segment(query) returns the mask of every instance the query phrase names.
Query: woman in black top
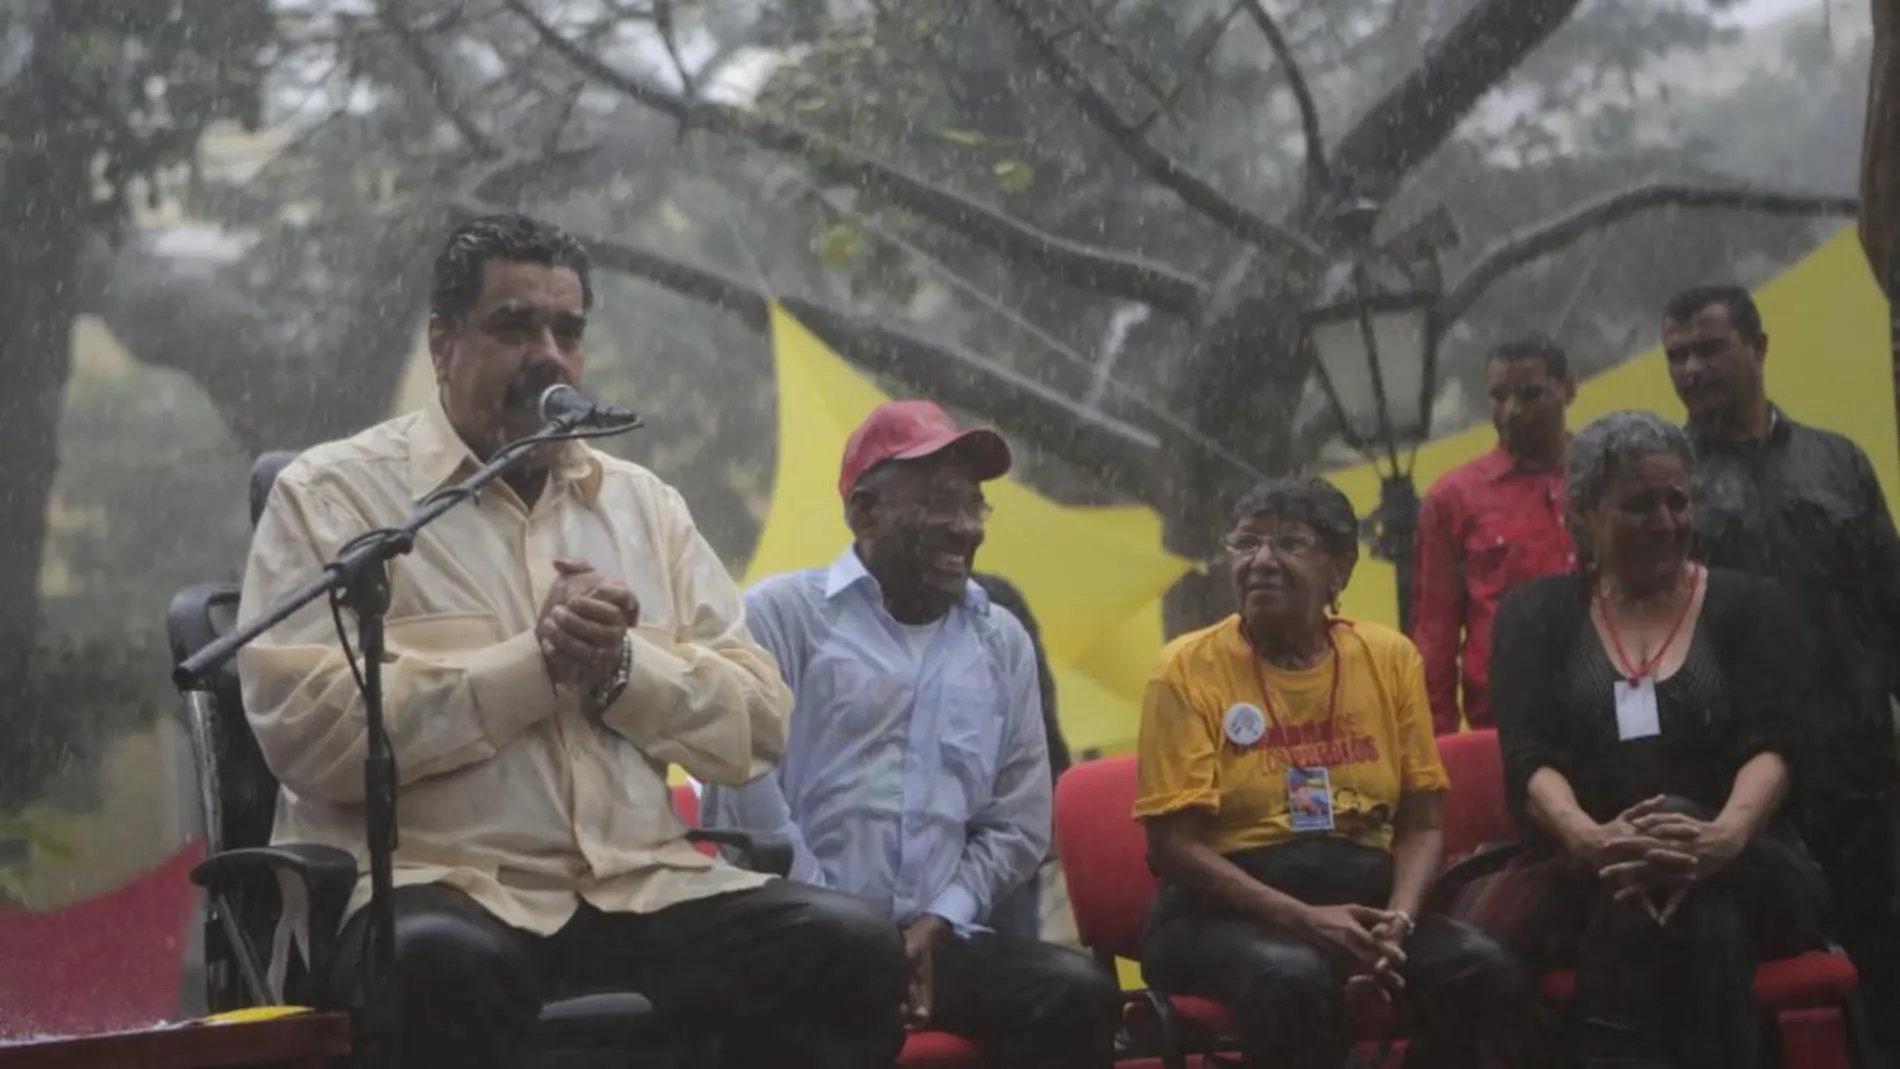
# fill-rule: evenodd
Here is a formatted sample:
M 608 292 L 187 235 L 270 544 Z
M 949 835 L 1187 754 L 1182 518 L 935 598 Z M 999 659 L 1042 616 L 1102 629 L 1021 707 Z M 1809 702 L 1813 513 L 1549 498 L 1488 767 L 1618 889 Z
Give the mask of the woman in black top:
M 1703 566 L 1691 560 L 1691 446 L 1680 428 L 1650 413 L 1617 413 L 1580 431 L 1570 449 L 1566 490 L 1582 571 L 1531 582 L 1509 594 L 1498 611 L 1491 690 L 1504 758 L 1507 794 L 1534 851 L 1571 861 L 1532 913 L 1523 946 L 1539 967 L 1575 967 L 1578 1063 L 1594 1067 L 1715 1066 L 1754 1069 L 1760 1058 L 1751 987 L 1756 961 L 1796 953 L 1819 943 L 1820 876 L 1780 811 L 1790 786 L 1803 664 L 1786 595 L 1772 581 Z

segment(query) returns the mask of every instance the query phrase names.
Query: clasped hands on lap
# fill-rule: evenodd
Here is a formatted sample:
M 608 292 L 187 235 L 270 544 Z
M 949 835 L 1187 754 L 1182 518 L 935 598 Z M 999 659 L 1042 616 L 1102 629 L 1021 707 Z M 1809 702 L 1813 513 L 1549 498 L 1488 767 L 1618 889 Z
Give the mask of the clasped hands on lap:
M 557 577 L 543 605 L 535 630 L 551 678 L 557 683 L 586 689 L 600 686 L 614 675 L 629 628 L 637 625 L 641 609 L 637 599 L 626 585 L 605 575 L 583 560 L 559 557 L 554 561 Z
M 949 922 L 933 914 L 923 914 L 902 926 L 903 943 L 910 968 L 910 975 L 903 1003 L 903 1011 L 907 1026 L 913 1030 L 925 1028 L 929 1025 L 934 997 L 934 958 L 937 951 L 947 940 L 955 936 Z
M 1402 945 L 1414 927 L 1406 913 L 1353 904 L 1325 906 L 1304 906 L 1287 919 L 1287 926 L 1351 970 L 1347 991 L 1355 994 L 1376 993 L 1385 998 L 1405 987 L 1397 968 L 1407 960 Z
M 1693 884 L 1718 872 L 1738 855 L 1746 844 L 1746 834 L 1720 817 L 1708 822 L 1667 808 L 1667 799 L 1658 795 L 1631 806 L 1613 820 L 1586 830 L 1567 846 L 1571 857 L 1595 870 L 1599 878 L 1612 885 L 1618 901 L 1639 901 L 1660 926 L 1671 921 Z

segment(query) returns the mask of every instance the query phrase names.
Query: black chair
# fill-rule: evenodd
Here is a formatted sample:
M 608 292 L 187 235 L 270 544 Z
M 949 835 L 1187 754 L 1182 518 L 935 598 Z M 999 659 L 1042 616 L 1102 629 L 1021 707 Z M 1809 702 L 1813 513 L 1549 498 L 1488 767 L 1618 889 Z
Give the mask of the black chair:
M 207 856 L 191 876 L 207 893 L 204 941 L 208 1002 L 213 1012 L 285 1002 L 330 1009 L 312 978 L 326 976 L 345 908 L 359 876 L 350 853 L 324 844 L 270 842 L 279 786 L 264 760 L 243 711 L 235 663 L 228 663 L 201 687 L 184 691 L 186 722 L 196 766 Z M 543 1006 L 530 1045 L 536 1067 L 625 1066 L 672 1060 L 666 1053 L 698 1048 L 666 1035 L 649 1002 L 636 992 L 614 991 L 552 1001 Z M 167 611 L 167 630 L 174 662 L 183 660 L 230 630 L 240 593 L 236 584 L 197 584 L 177 592 Z M 783 875 L 790 869 L 790 844 L 741 832 L 694 830 L 689 838 L 731 846 L 747 855 L 757 870 Z M 250 484 L 251 519 L 257 523 L 276 477 L 295 453 L 266 453 L 253 466 Z M 301 909 L 297 927 L 307 935 L 307 946 L 297 955 L 284 939 L 286 906 Z

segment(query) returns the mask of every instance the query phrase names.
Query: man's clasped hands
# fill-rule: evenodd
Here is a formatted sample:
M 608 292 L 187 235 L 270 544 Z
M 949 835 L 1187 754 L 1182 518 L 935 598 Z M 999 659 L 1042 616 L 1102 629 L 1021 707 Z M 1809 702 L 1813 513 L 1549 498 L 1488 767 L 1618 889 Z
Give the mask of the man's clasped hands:
M 628 629 L 638 624 L 640 613 L 639 601 L 626 585 L 605 575 L 583 560 L 558 557 L 554 562 L 556 578 L 542 607 L 535 632 L 551 677 L 557 683 L 586 688 L 599 687 L 615 675 Z

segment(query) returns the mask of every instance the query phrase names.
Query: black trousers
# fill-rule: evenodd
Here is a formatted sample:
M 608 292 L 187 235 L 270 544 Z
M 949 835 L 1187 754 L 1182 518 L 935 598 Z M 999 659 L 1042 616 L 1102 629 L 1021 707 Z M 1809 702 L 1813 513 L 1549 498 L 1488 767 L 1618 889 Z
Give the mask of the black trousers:
M 1527 922 L 1541 928 L 1537 935 L 1574 948 L 1572 955 L 1536 953 L 1547 967 L 1575 967 L 1576 988 L 1573 1006 L 1576 1062 L 1591 1069 L 1663 1069 L 1755 1069 L 1763 1063 L 1762 1030 L 1752 986 L 1758 961 L 1793 955 L 1818 946 L 1826 893 L 1818 869 L 1794 839 L 1763 834 L 1719 873 L 1693 886 L 1667 925 L 1659 926 L 1640 902 L 1616 902 L 1611 889 L 1586 870 L 1565 872 Z M 1679 798 L 1670 807 L 1700 817 L 1705 811 Z
M 443 885 L 406 886 L 395 890 L 395 966 L 400 992 L 402 1064 L 409 1069 L 515 1069 L 543 1001 L 597 990 L 633 990 L 647 997 L 663 1019 L 686 1035 L 717 1038 L 722 1066 L 812 1069 L 889 1069 L 904 1041 L 900 1001 L 909 968 L 895 927 L 853 898 L 780 880 L 752 890 L 682 903 L 651 914 L 606 914 L 585 903 L 560 931 L 546 938 L 504 925 L 462 892 Z M 334 998 L 360 1007 L 360 969 L 368 921 L 365 910 L 346 923 L 329 985 Z
M 1900 793 L 1889 793 L 1883 797 L 1819 799 L 1809 804 L 1803 818 L 1803 838 L 1825 874 L 1832 901 L 1833 934 L 1838 938 L 1857 967 L 1867 1005 L 1876 1008 L 1900 1007 Z M 1889 1064 L 1900 1052 L 1900 1016 L 1889 1012 L 1869 1013 L 1871 1029 Z
M 934 1003 L 930 1026 L 974 1039 L 984 1054 L 985 1064 L 1000 1069 L 1106 1069 L 1114 1063 L 1114 1043 L 1122 1001 L 1118 979 L 1085 955 L 1055 945 L 993 933 L 978 933 L 949 941 L 933 959 Z
M 1263 1069 L 1339 1069 L 1350 1052 L 1350 1021 L 1345 991 L 1349 970 L 1298 936 L 1238 915 L 1184 888 L 1169 883 L 1157 897 L 1143 945 L 1143 975 L 1152 988 L 1215 999 L 1230 1007 L 1237 1018 L 1244 1064 Z M 1413 1025 L 1406 1065 L 1474 1069 L 1489 1055 L 1508 1069 L 1542 1069 L 1549 1064 L 1550 1017 L 1537 1000 L 1529 977 L 1510 954 L 1479 930 L 1442 916 L 1425 915 L 1404 945 L 1408 960 L 1400 969 Z M 1308 904 L 1385 906 L 1393 882 L 1392 858 L 1386 851 L 1329 838 L 1299 841 L 1235 854 L 1232 859 L 1257 879 Z

